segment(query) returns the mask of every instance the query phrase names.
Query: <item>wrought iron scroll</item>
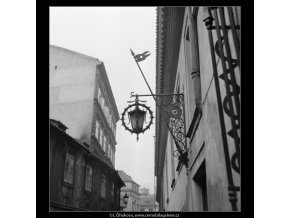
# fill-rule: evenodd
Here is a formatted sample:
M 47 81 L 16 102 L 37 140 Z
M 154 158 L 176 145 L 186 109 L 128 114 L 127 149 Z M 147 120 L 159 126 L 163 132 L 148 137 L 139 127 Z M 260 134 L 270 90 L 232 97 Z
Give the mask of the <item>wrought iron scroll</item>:
M 239 133 L 240 129 L 240 87 L 237 83 L 234 70 L 240 63 L 239 56 L 239 43 L 236 31 L 239 27 L 234 24 L 233 14 L 228 12 L 230 23 L 230 27 L 226 26 L 226 22 L 223 7 L 209 7 L 208 14 L 209 16 L 204 20 L 208 30 L 210 46 L 216 89 L 217 98 L 220 120 L 225 157 L 226 166 L 229 186 L 228 185 L 229 196 L 229 200 L 231 203 L 233 211 L 237 211 L 237 191 L 240 191 L 240 187 L 235 185 L 233 179 L 232 168 L 236 173 L 240 174 L 240 137 Z M 228 36 L 228 29 L 232 32 L 235 48 L 236 49 L 237 59 L 232 58 Z M 231 156 L 230 154 L 228 145 L 227 134 L 234 140 L 235 146 L 235 150 Z M 216 55 L 220 58 L 223 71 L 222 75 L 218 75 Z M 224 117 L 224 113 L 230 118 L 231 124 L 231 128 L 227 133 Z M 222 100 L 219 78 L 223 80 L 226 94 Z M 216 30 L 217 40 L 214 47 L 213 37 L 212 32 L 214 28 Z M 219 26 L 219 19 L 220 17 L 221 26 Z M 231 13 L 231 8 L 227 10 Z M 212 26 L 214 21 L 215 26 Z
M 184 104 L 183 95 L 176 95 L 172 94 L 174 95 L 157 96 L 156 100 L 156 104 L 160 107 L 161 111 L 161 114 L 169 129 L 177 145 L 177 149 L 179 150 L 179 153 L 186 151 L 186 142 L 185 138 L 186 136 L 185 132 L 184 119 L 184 114 L 183 112 L 184 108 Z
M 184 116 L 185 116 L 184 111 L 184 98 L 183 94 L 162 94 L 140 95 L 134 95 L 132 91 L 131 96 L 132 97 L 152 96 L 156 102 L 156 104 L 160 110 L 161 117 L 163 118 L 168 129 L 173 139 L 177 149 L 173 154 L 174 156 L 178 156 L 179 161 L 186 166 L 187 172 L 188 174 L 188 152 L 186 144 L 186 138 Z

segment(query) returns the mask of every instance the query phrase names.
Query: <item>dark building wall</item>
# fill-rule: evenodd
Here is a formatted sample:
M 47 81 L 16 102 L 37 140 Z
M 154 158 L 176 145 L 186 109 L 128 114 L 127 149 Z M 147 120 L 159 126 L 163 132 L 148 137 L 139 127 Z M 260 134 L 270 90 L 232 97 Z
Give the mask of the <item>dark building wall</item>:
M 123 183 L 114 168 L 114 157 L 116 141 L 115 138 L 116 131 L 115 127 L 119 117 L 113 94 L 107 77 L 104 65 L 102 62 L 94 58 L 56 46 L 50 45 L 50 118 L 56 120 L 63 122 L 68 127 L 67 134 L 63 132 L 59 132 L 57 128 L 51 131 L 50 158 L 51 201 L 56 201 L 55 208 L 60 208 L 62 204 L 66 205 L 62 210 L 71 210 L 70 206 L 78 209 L 95 210 L 119 210 L 119 196 L 116 196 Z M 74 179 L 73 184 L 64 183 L 64 166 L 67 151 L 74 155 Z M 89 164 L 93 169 L 92 179 L 93 185 L 91 192 L 85 190 L 86 165 Z M 103 174 L 107 177 L 106 186 L 107 194 L 106 198 L 101 199 L 101 175 Z M 111 199 L 111 185 L 112 181 L 115 185 L 115 190 L 114 199 Z M 103 135 L 98 137 L 95 133 L 102 129 Z M 100 127 L 96 128 L 96 120 L 98 121 Z M 97 97 L 102 93 L 101 101 Z M 85 147 L 83 141 L 87 144 Z
M 120 177 L 118 177 L 117 171 L 98 160 L 96 158 L 90 151 L 89 149 L 82 145 L 60 130 L 51 126 L 50 131 L 50 199 L 52 210 L 70 210 L 109 211 L 119 211 L 119 195 L 122 184 Z M 74 166 L 74 173 L 73 184 L 64 183 L 64 168 L 66 153 L 68 152 L 74 155 L 75 159 Z M 86 163 L 93 167 L 92 190 L 91 192 L 85 190 L 85 169 Z M 105 174 L 107 178 L 106 186 L 107 191 L 105 199 L 101 199 L 101 174 Z M 111 185 L 113 181 L 115 187 L 113 200 L 111 197 Z
M 231 211 L 232 209 L 229 199 L 228 182 L 223 144 L 215 83 L 213 79 L 213 71 L 208 34 L 203 18 L 208 17 L 207 7 L 194 7 L 186 8 L 185 12 L 182 16 L 183 23 L 182 28 L 175 32 L 170 31 L 175 25 L 177 21 L 171 20 L 174 13 L 177 14 L 177 8 L 169 8 L 165 7 L 164 9 L 158 8 L 159 18 L 164 20 L 159 22 L 159 31 L 164 34 L 158 38 L 159 42 L 163 46 L 158 56 L 164 58 L 159 61 L 159 68 L 163 68 L 157 72 L 157 89 L 162 93 L 163 87 L 171 86 L 175 93 L 184 93 L 185 121 L 185 125 L 187 137 L 189 168 L 187 173 L 184 165 L 179 172 L 175 170 L 178 163 L 178 159 L 172 156 L 173 151 L 176 149 L 166 128 L 162 128 L 162 119 L 157 120 L 157 141 L 156 157 L 157 195 L 161 210 L 176 211 L 201 211 L 205 210 L 214 211 Z M 176 70 L 172 67 L 167 69 L 166 66 L 170 64 L 171 52 L 178 53 Z M 181 36 L 179 49 L 174 49 L 174 45 L 170 40 L 174 34 Z M 229 31 L 229 43 L 232 55 L 232 58 L 236 58 L 234 42 L 232 36 L 231 31 Z M 235 150 L 235 145 L 233 139 L 227 134 L 229 152 L 232 155 Z M 216 56 L 218 75 L 222 75 L 223 72 L 221 60 Z M 234 183 L 238 186 L 240 185 L 240 175 L 232 170 Z M 224 82 L 220 79 L 221 94 L 224 99 L 226 95 Z M 227 131 L 230 131 L 231 123 L 229 117 L 224 113 Z M 240 7 L 233 7 L 235 17 L 239 22 L 240 11 Z M 240 69 L 236 66 L 235 73 L 238 85 L 240 83 Z M 171 77 L 176 77 L 174 87 L 165 79 Z M 196 24 L 191 25 L 189 19 L 189 15 L 194 17 Z M 238 192 L 237 201 L 238 210 L 240 210 L 240 193 Z M 213 30 L 213 42 L 217 43 L 217 35 Z M 226 23 L 229 23 L 227 10 L 225 10 Z M 198 115 L 196 120 L 195 116 L 199 109 L 201 111 Z M 193 54 L 197 54 L 197 62 Z M 190 131 L 192 124 L 194 130 Z M 169 52 L 162 53 L 165 49 Z M 197 40 L 195 43 L 194 36 Z M 191 29 L 193 34 L 190 33 Z

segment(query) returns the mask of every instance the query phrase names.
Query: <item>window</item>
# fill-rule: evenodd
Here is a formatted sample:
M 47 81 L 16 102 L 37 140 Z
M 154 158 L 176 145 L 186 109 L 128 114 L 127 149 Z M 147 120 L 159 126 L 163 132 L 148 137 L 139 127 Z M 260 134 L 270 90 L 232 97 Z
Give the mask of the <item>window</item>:
M 70 184 L 73 184 L 74 170 L 74 155 L 67 153 L 66 154 L 65 164 L 64 175 L 64 181 Z
M 113 164 L 113 154 L 114 152 L 112 146 L 111 148 L 111 161 Z
M 193 178 L 193 179 L 196 183 L 199 189 L 200 194 L 199 195 L 199 199 L 201 203 L 202 201 L 202 207 L 203 211 L 208 211 L 207 194 L 206 176 L 205 160 L 203 162 Z
M 106 104 L 104 107 L 104 113 L 107 120 L 108 122 L 108 106 Z
M 102 147 L 103 147 L 103 131 L 101 127 L 100 130 L 100 135 L 99 142 Z
M 99 138 L 99 126 L 100 128 L 98 120 L 96 120 L 95 134 L 95 136 L 98 140 Z
M 104 99 L 103 95 L 101 95 L 100 100 L 100 104 L 102 109 L 104 110 L 105 99 Z
M 90 191 L 91 193 L 92 189 L 92 175 L 93 171 L 91 166 L 87 165 L 86 168 L 85 183 L 85 189 L 86 191 Z
M 115 123 L 113 115 L 111 113 L 110 123 L 110 127 L 115 138 Z
M 111 146 L 111 152 L 110 157 L 112 164 L 113 162 L 113 154 L 114 152 Z
M 107 116 L 106 114 L 107 122 L 109 125 L 110 123 L 110 111 L 109 106 L 106 106 L 106 112 Z
M 198 37 L 197 20 L 198 7 L 195 7 L 194 11 L 191 11 L 191 9 L 187 8 L 188 12 L 188 18 L 189 22 L 188 27 L 189 36 L 188 41 L 187 61 L 189 65 L 188 66 L 188 73 L 189 89 L 190 93 L 194 93 L 195 94 L 191 95 L 193 99 L 192 99 L 195 104 L 196 107 L 199 108 L 201 107 L 201 90 L 200 79 L 199 72 L 200 74 L 199 57 Z M 193 115 L 195 108 L 192 103 L 191 109 L 190 107 L 191 113 L 191 115 Z
M 108 142 L 108 147 L 107 151 L 108 149 L 108 154 L 107 155 L 109 159 L 110 157 L 110 144 Z
M 129 182 L 125 182 L 125 184 L 127 188 L 131 188 L 131 183 Z
M 107 140 L 107 157 L 110 158 L 110 147 L 109 140 Z
M 101 98 L 102 94 L 100 88 L 98 88 L 98 100 L 100 104 L 101 102 Z
M 113 151 L 113 155 L 112 160 L 113 166 L 115 163 L 115 155 Z
M 111 110 L 109 108 L 109 118 L 108 122 L 111 127 L 112 115 Z
M 115 130 L 115 126 L 113 125 L 112 129 L 114 137 L 116 137 Z
M 117 202 L 120 202 L 120 190 L 116 185 L 116 196 Z
M 101 198 L 106 199 L 106 177 L 103 173 L 102 175 L 101 180 Z
M 114 199 L 114 183 L 112 182 L 111 195 L 111 200 L 113 203 Z
M 107 139 L 105 134 L 104 137 L 103 149 L 107 155 Z

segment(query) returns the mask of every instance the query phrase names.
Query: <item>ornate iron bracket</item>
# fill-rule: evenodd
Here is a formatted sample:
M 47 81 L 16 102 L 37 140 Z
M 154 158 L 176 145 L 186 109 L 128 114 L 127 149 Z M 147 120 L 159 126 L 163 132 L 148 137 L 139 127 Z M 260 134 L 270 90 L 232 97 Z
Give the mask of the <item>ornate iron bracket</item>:
M 156 102 L 156 105 L 159 107 L 161 115 L 163 118 L 167 126 L 176 146 L 177 150 L 173 152 L 173 156 L 178 156 L 180 162 L 185 165 L 188 170 L 188 151 L 186 143 L 186 137 L 184 117 L 185 116 L 184 109 L 184 97 L 183 93 L 177 94 L 158 94 L 136 95 L 132 92 L 130 97 L 138 97 L 153 96 Z

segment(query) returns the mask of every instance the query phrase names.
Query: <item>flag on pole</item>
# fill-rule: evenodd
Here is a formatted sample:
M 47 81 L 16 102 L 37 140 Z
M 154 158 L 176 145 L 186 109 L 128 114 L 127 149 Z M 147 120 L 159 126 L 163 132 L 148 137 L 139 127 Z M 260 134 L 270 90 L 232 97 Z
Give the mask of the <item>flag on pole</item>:
M 150 51 L 146 51 L 140 54 L 135 55 L 134 53 L 130 48 L 132 56 L 134 57 L 137 62 L 143 61 L 144 60 L 149 56 L 152 54 L 148 52 Z
M 139 62 L 145 60 L 149 55 L 150 57 L 150 55 L 149 51 L 146 51 L 140 54 L 138 54 L 134 56 L 137 62 Z

